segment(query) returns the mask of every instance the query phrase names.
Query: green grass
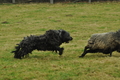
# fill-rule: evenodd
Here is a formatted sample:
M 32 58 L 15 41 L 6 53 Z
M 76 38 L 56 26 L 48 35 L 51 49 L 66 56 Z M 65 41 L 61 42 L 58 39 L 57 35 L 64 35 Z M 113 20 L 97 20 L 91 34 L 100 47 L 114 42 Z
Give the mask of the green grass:
M 5 4 L 0 5 L 0 60 L 0 80 L 120 80 L 120 54 L 116 52 L 113 53 L 113 57 L 107 57 L 110 55 L 101 54 L 103 53 L 88 54 L 83 58 L 78 58 L 78 57 L 83 51 L 84 47 L 87 43 L 87 41 L 91 35 L 91 34 L 98 33 L 113 31 L 120 29 L 120 2 L 115 3 L 117 2 L 110 3 L 112 2 L 108 2 L 104 3 L 94 3 L 90 4 L 86 3 L 77 3 L 75 4 L 71 3 L 63 4 L 65 3 L 60 3 L 54 4 L 52 5 L 47 3 L 31 4 Z M 19 43 L 23 38 L 23 37 L 31 35 L 39 35 L 44 34 L 46 30 L 50 30 L 48 29 L 63 29 L 69 32 L 74 39 L 68 44 L 63 44 L 60 46 L 65 48 L 63 55 L 60 58 L 58 54 L 49 51 L 43 52 L 45 51 L 33 51 L 33 54 L 30 54 L 30 57 L 21 60 L 12 58 L 14 54 L 10 53 L 13 49 L 14 51 L 15 44 Z

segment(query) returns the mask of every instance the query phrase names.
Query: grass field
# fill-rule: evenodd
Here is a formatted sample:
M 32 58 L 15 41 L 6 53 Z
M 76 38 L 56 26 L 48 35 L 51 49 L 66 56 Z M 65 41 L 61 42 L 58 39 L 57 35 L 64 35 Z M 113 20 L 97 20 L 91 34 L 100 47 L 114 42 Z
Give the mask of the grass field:
M 78 58 L 78 57 L 83 51 L 84 47 L 87 43 L 87 41 L 91 35 L 91 34 L 98 33 L 113 31 L 120 29 L 120 2 L 108 2 L 104 3 L 94 3 L 90 4 L 86 3 L 57 3 L 52 5 L 47 3 L 42 3 L 36 4 L 38 3 L 32 4 L 34 3 L 28 4 L 1 4 L 0 7 L 0 80 L 120 80 L 120 53 L 114 52 L 112 57 L 109 57 L 109 55 L 101 54 L 103 53 L 88 54 L 83 58 Z M 63 44 L 60 46 L 65 48 L 63 55 L 60 58 L 58 54 L 47 51 L 46 52 L 40 51 L 33 51 L 33 54 L 30 54 L 30 57 L 21 60 L 13 58 L 13 54 L 9 52 L 15 49 L 14 48 L 16 44 L 20 42 L 23 38 L 23 37 L 31 35 L 37 35 L 44 34 L 46 30 L 50 30 L 48 29 L 63 29 L 69 32 L 74 39 L 70 43 L 66 44 Z

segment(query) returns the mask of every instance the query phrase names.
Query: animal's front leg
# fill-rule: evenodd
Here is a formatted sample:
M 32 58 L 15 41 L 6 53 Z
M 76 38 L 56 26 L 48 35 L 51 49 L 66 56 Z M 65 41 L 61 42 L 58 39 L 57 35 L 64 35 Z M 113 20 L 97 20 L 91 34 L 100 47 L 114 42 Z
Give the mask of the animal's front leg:
M 62 55 L 63 53 L 64 48 L 60 48 L 59 53 L 59 55 Z
M 57 50 L 53 50 L 53 52 L 57 53 Z
M 112 57 L 112 51 L 110 51 L 110 57 Z
M 59 55 L 62 55 L 63 53 L 64 48 L 56 47 L 56 50 L 59 51 Z
M 88 49 L 87 45 L 84 49 L 84 51 L 81 56 L 78 57 L 83 57 L 87 54 L 88 50 L 86 49 Z

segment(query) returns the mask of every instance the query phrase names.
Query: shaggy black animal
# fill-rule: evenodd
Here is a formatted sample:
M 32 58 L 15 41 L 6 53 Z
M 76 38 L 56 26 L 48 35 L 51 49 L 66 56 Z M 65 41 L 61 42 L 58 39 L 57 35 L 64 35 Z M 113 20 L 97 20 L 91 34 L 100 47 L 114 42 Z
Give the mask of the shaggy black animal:
M 110 54 L 110 56 L 112 56 L 112 52 L 115 51 L 120 52 L 120 30 L 119 30 L 115 32 L 111 32 L 103 33 L 93 34 L 89 40 L 88 39 L 88 43 L 86 47 L 85 45 L 84 51 L 81 56 L 78 57 L 83 57 L 88 53 L 93 53 L 102 52 L 104 54 Z
M 67 31 L 63 30 L 49 30 L 44 34 L 39 36 L 33 35 L 25 37 L 24 38 L 15 48 L 17 50 L 11 52 L 14 53 L 14 58 L 16 58 L 20 59 L 26 57 L 24 56 L 30 53 L 34 50 L 38 50 L 38 51 L 40 50 L 45 51 L 49 50 L 47 51 L 57 51 L 55 52 L 59 51 L 59 55 L 62 55 L 64 48 L 60 48 L 59 46 L 63 43 L 65 42 L 68 43 L 73 39 Z

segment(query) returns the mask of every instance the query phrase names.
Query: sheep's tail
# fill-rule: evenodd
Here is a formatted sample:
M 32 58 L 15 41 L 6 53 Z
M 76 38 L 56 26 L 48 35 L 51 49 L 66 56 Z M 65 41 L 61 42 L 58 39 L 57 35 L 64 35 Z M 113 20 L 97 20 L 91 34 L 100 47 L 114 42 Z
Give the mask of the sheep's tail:
M 15 44 L 18 46 L 16 46 L 14 51 L 10 52 L 13 53 L 14 53 L 14 58 L 15 58 L 21 59 L 21 49 L 20 44 Z

